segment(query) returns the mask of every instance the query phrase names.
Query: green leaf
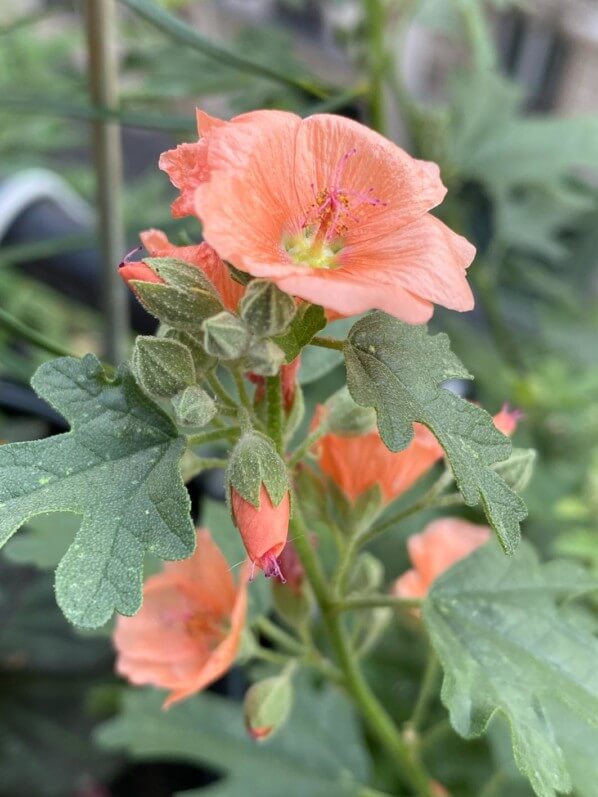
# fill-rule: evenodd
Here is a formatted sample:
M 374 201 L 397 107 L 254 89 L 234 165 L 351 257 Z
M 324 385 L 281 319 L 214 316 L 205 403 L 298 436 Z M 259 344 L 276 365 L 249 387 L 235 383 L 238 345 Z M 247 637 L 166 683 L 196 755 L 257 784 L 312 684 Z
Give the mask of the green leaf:
M 275 342 L 285 352 L 285 363 L 290 363 L 300 354 L 302 349 L 308 344 L 315 334 L 326 326 L 326 317 L 322 307 L 304 302 L 299 307 L 288 329 L 283 335 L 279 335 L 274 338 Z
M 0 446 L 0 544 L 4 543 L 27 519 L 46 512 L 68 511 L 83 515 L 81 527 L 56 572 L 56 595 L 63 612 L 73 623 L 86 627 L 98 627 L 108 620 L 114 610 L 131 615 L 141 606 L 143 556 L 146 550 L 166 559 L 181 559 L 192 554 L 196 540 L 189 513 L 189 500 L 180 476 L 179 463 L 186 444 L 168 417 L 141 391 L 128 371 L 122 368 L 114 381 L 108 380 L 96 356 L 88 355 L 84 359 L 62 358 L 41 365 L 32 381 L 35 390 L 71 422 L 73 431 L 44 440 Z
M 376 408 L 379 429 L 383 440 L 391 451 L 405 450 L 413 438 L 413 422 L 422 423 L 434 433 L 445 451 L 457 484 L 467 505 L 481 504 L 504 549 L 512 553 L 520 538 L 519 522 L 526 516 L 525 504 L 491 466 L 510 457 L 511 442 L 496 429 L 491 417 L 482 409 L 441 388 L 443 382 L 452 378 L 471 378 L 450 348 L 447 336 L 443 334 L 430 336 L 425 326 L 408 325 L 384 313 L 376 312 L 365 317 L 354 325 L 345 346 L 348 387 L 356 403 Z
M 299 384 L 306 385 L 318 381 L 342 363 L 343 359 L 341 351 L 312 345 L 303 350 L 299 375 Z M 355 322 L 356 318 L 342 318 L 327 324 L 324 328 L 324 335 L 344 339 Z
M 538 797 L 554 797 L 557 791 L 569 792 L 571 783 L 565 754 L 558 741 L 562 733 L 558 719 L 550 709 L 554 700 L 574 713 L 577 722 L 596 725 L 598 714 L 598 639 L 559 610 L 558 599 L 573 597 L 598 588 L 598 583 L 581 568 L 566 562 L 539 563 L 535 552 L 525 543 L 513 558 L 503 558 L 495 545 L 488 544 L 457 564 L 436 581 L 424 604 L 423 617 L 445 672 L 442 696 L 456 731 L 468 738 L 481 735 L 495 712 L 504 713 L 510 724 L 515 758 L 518 768 L 528 777 Z
M 173 397 L 195 382 L 195 369 L 191 351 L 181 343 L 171 339 L 148 336 L 139 336 L 136 341 L 132 359 L 133 370 L 141 385 L 148 393 L 164 397 Z
M 244 727 L 243 710 L 240 704 L 208 692 L 197 695 L 194 699 L 174 706 L 167 712 L 162 711 L 160 694 L 147 690 L 127 690 L 122 715 L 104 725 L 98 735 L 100 744 L 109 749 L 126 749 L 137 758 L 182 761 L 196 763 L 225 774 L 224 780 L 209 788 L 185 793 L 185 797 L 245 797 L 249 794 L 266 797 L 358 797 L 361 783 L 367 780 L 369 767 L 351 707 L 343 697 L 332 689 L 317 691 L 305 688 L 297 689 L 294 707 L 285 730 L 258 747 L 249 737 Z
M 209 291 L 194 288 L 183 291 L 170 285 L 133 280 L 131 284 L 140 302 L 147 311 L 168 326 L 185 331 L 193 332 L 199 329 L 201 321 L 219 312 L 222 308 L 220 301 Z

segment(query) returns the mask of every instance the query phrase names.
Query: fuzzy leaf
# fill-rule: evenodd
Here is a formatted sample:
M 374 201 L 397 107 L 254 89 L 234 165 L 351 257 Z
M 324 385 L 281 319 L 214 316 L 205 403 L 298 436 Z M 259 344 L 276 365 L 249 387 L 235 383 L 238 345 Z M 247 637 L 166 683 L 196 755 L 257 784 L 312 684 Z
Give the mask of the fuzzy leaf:
M 56 572 L 56 598 L 66 616 L 75 624 L 94 628 L 106 622 L 114 610 L 131 615 L 141 606 L 142 566 L 146 549 L 165 559 L 181 559 L 193 553 L 195 536 L 189 513 L 189 500 L 180 476 L 179 463 L 186 444 L 170 420 L 139 388 L 129 372 L 122 368 L 114 381 L 108 380 L 96 356 L 88 355 L 81 360 L 69 357 L 42 364 L 32 380 L 35 390 L 71 422 L 73 431 L 44 440 L 7 445 L 0 448 L 0 544 L 4 543 L 27 519 L 46 512 L 69 511 L 83 515 L 82 525 Z
M 174 706 L 167 712 L 161 711 L 161 694 L 148 690 L 127 690 L 122 716 L 103 725 L 99 734 L 100 745 L 112 749 L 128 749 L 137 759 L 159 758 L 197 763 L 224 774 L 224 780 L 205 789 L 184 793 L 186 797 L 246 797 L 251 794 L 266 797 L 355 797 L 363 792 L 358 782 L 367 780 L 369 767 L 351 708 L 344 697 L 331 689 L 317 691 L 305 688 L 297 689 L 294 707 L 285 730 L 262 746 L 256 746 L 245 730 L 242 705 L 209 692 L 196 695 L 194 699 Z
M 381 437 L 392 452 L 405 449 L 413 437 L 413 422 L 422 423 L 434 433 L 445 451 L 457 484 L 467 505 L 481 504 L 504 549 L 512 553 L 520 538 L 519 522 L 527 515 L 523 502 L 491 466 L 508 458 L 511 451 L 510 440 L 496 429 L 490 416 L 482 409 L 441 388 L 443 382 L 452 378 L 471 378 L 450 348 L 447 336 L 443 334 L 429 336 L 426 326 L 411 326 L 383 313 L 377 312 L 364 317 L 354 325 L 345 346 L 348 386 L 352 396 L 358 404 L 375 407 Z
M 299 307 L 287 331 L 282 335 L 278 335 L 275 339 L 276 344 L 285 352 L 285 362 L 290 363 L 300 354 L 303 347 L 307 345 L 317 332 L 326 327 L 326 316 L 321 306 L 303 303 Z
M 513 558 L 506 558 L 490 543 L 455 565 L 435 583 L 423 606 L 423 617 L 445 672 L 442 699 L 449 710 L 453 727 L 466 738 L 481 735 L 495 712 L 502 712 L 509 721 L 517 766 L 528 777 L 538 797 L 554 797 L 557 791 L 569 792 L 571 785 L 565 754 L 558 741 L 562 734 L 558 714 L 551 709 L 554 700 L 566 706 L 580 724 L 596 725 L 598 716 L 598 642 L 593 634 L 572 621 L 558 606 L 558 599 L 573 597 L 598 588 L 598 582 L 580 568 L 567 562 L 540 564 L 533 549 L 524 543 Z

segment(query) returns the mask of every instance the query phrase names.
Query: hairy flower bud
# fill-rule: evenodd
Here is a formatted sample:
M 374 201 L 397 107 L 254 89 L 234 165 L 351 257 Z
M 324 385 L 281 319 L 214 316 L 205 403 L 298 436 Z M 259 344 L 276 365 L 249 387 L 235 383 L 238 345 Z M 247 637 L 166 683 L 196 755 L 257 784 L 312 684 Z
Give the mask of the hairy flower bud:
M 290 499 L 288 477 L 286 467 L 269 438 L 253 431 L 244 434 L 234 448 L 229 461 L 228 484 L 233 520 L 239 530 L 251 561 L 264 572 L 267 577 L 277 576 L 282 578 L 278 558 L 286 543 L 290 513 Z
M 293 698 L 293 688 L 289 675 L 283 674 L 268 678 L 253 684 L 246 693 L 244 703 L 244 711 L 246 727 L 252 738 L 257 741 L 262 741 L 270 737 L 285 723 L 291 710 Z
M 207 353 L 220 359 L 227 360 L 237 359 L 245 353 L 250 341 L 250 335 L 242 320 L 228 311 L 224 311 L 205 320 L 202 326 L 204 335 L 204 347 Z

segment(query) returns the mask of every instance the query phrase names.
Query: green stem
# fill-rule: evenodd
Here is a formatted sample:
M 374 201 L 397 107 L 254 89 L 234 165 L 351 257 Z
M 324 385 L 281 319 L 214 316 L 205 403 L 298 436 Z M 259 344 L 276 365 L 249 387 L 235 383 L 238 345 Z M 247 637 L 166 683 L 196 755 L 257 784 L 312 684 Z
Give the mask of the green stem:
M 271 641 L 275 643 L 292 655 L 302 656 L 307 652 L 300 641 L 291 636 L 265 616 L 261 616 L 257 621 L 256 625 L 260 632 Z
M 240 433 L 240 429 L 237 427 L 226 427 L 228 428 L 217 429 L 198 433 L 190 435 L 187 438 L 188 445 L 194 446 L 198 446 L 217 441 L 227 439 L 234 440 Z
M 384 38 L 385 24 L 384 6 L 382 0 L 364 0 L 364 7 L 366 23 L 368 44 L 367 50 L 368 56 L 367 68 L 369 75 L 369 113 L 371 125 L 380 133 L 384 133 L 386 128 L 386 119 L 384 99 L 384 77 L 387 61 Z
M 266 377 L 266 395 L 268 414 L 268 422 L 267 427 L 269 435 L 273 441 L 279 454 L 284 456 L 284 436 L 282 389 L 282 384 L 280 375 Z
M 496 66 L 496 51 L 486 17 L 486 11 L 482 4 L 476 3 L 469 0 L 458 0 L 458 6 L 466 35 L 471 47 L 472 56 L 475 67 L 479 70 L 490 70 Z
M 459 493 L 440 499 L 441 494 L 452 481 L 453 477 L 451 472 L 448 468 L 422 497 L 411 505 L 373 526 L 359 537 L 361 547 L 395 526 L 404 519 L 425 509 L 440 506 L 449 506 L 463 501 Z
M 252 74 L 269 79 L 308 94 L 320 100 L 329 97 L 329 92 L 306 77 L 297 77 L 285 73 L 275 68 L 241 55 L 204 37 L 193 28 L 158 6 L 146 0 L 119 0 L 122 4 L 138 14 L 148 22 L 168 35 L 172 39 L 201 52 L 210 58 L 246 74 Z
M 341 621 L 334 613 L 334 601 L 330 593 L 327 581 L 317 557 L 310 544 L 297 499 L 294 503 L 294 514 L 291 524 L 293 540 L 318 603 L 347 688 L 371 730 L 385 748 L 396 765 L 397 769 L 419 797 L 432 797 L 430 779 L 411 746 L 403 738 L 390 717 L 375 696 L 364 678 Z
M 290 660 L 290 656 L 272 650 L 260 647 L 253 654 L 255 658 L 258 658 L 273 664 L 280 665 L 287 665 Z
M 14 333 L 20 338 L 49 353 L 58 356 L 67 356 L 76 357 L 76 355 L 60 344 L 47 338 L 43 334 L 36 331 L 31 328 L 14 316 L 0 308 L 0 327 Z
M 416 732 L 421 731 L 427 717 L 431 703 L 437 693 L 438 687 L 438 680 L 440 673 L 440 663 L 433 649 L 430 647 L 427 663 L 417 700 L 411 717 L 407 725 Z
M 116 363 L 125 360 L 129 333 L 128 297 L 117 268 L 125 253 L 125 235 L 123 219 L 123 175 L 120 127 L 117 121 L 97 120 L 92 123 L 93 156 L 97 192 L 98 226 L 101 249 L 104 356 Z M 117 40 L 116 11 L 114 0 L 86 0 L 85 10 L 89 63 L 88 67 L 89 89 L 92 104 L 113 109 L 118 108 L 119 98 L 117 51 L 115 44 Z
M 379 608 L 391 608 L 405 610 L 410 610 L 420 608 L 423 600 L 414 598 L 414 599 L 401 598 L 390 595 L 369 595 L 367 596 L 349 596 L 338 602 L 334 607 L 335 613 L 364 609 Z
M 204 376 L 205 380 L 215 395 L 225 407 L 236 410 L 237 405 L 233 398 L 229 394 L 223 386 L 214 372 L 210 371 Z
M 247 411 L 252 418 L 254 415 L 254 411 L 252 402 L 246 387 L 244 377 L 240 370 L 236 369 L 232 372 L 233 376 L 241 404 Z
M 347 582 L 351 566 L 358 551 L 360 546 L 360 541 L 358 536 L 353 536 L 345 547 L 333 581 L 333 586 L 335 594 L 338 598 L 342 598 L 345 594 Z
M 315 443 L 328 432 L 327 424 L 323 423 L 310 434 L 304 440 L 295 450 L 290 457 L 288 461 L 288 467 L 293 468 L 308 454 Z
M 325 348 L 338 350 L 343 352 L 344 345 L 344 341 L 325 336 L 315 336 L 310 340 L 309 345 L 312 345 Z

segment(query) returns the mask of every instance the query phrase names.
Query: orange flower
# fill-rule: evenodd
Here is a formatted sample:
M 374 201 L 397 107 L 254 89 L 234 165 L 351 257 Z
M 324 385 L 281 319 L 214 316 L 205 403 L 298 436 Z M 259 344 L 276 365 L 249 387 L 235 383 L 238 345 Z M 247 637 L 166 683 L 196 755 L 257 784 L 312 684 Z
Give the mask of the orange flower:
M 227 122 L 211 116 L 203 111 L 196 110 L 196 118 L 199 140 L 194 143 L 185 143 L 163 153 L 159 160 L 159 168 L 167 173 L 173 185 L 180 190 L 180 195 L 173 203 L 171 207 L 172 215 L 176 218 L 194 214 L 194 199 L 195 189 L 209 178 L 208 150 L 210 134 L 221 127 L 247 122 L 251 123 L 265 114 L 267 119 L 279 116 L 286 116 L 285 112 L 269 111 L 256 111 L 240 115 Z
M 443 451 L 436 439 L 427 428 L 419 424 L 414 424 L 415 435 L 411 443 L 404 451 L 396 453 L 389 451 L 376 429 L 365 434 L 349 436 L 327 433 L 317 443 L 315 448 L 320 467 L 352 501 L 375 484 L 379 484 L 385 502 L 389 502 L 405 492 L 443 456 Z M 319 405 L 314 416 L 314 427 L 323 420 L 326 409 Z
M 474 257 L 474 247 L 427 212 L 441 202 L 446 192 L 435 164 L 416 160 L 382 136 L 352 120 L 323 113 L 304 119 L 289 113 L 261 111 L 211 128 L 203 141 L 201 175 L 195 179 L 195 210 L 203 224 L 205 239 L 227 260 L 239 269 L 275 282 L 282 290 L 346 316 L 377 308 L 414 324 L 430 319 L 434 302 L 461 311 L 473 308 L 473 297 L 464 273 Z
M 389 451 L 381 439 L 377 429 L 362 435 L 343 435 L 328 433 L 321 438 L 314 447 L 319 460 L 320 467 L 352 501 L 375 484 L 380 485 L 385 502 L 390 502 L 408 490 L 444 456 L 443 450 L 436 438 L 425 426 L 415 423 L 413 440 L 407 448 L 397 453 Z M 517 411 L 510 411 L 506 404 L 494 418 L 495 426 L 504 434 L 511 435 L 515 430 L 521 414 Z M 325 407 L 318 405 L 311 428 L 316 428 L 324 419 Z
M 245 620 L 247 604 L 247 567 L 243 569 L 237 586 L 233 580 L 229 564 L 207 530 L 199 529 L 197 535 L 197 549 L 193 556 L 185 561 L 166 563 L 162 572 L 149 578 L 144 586 L 144 604 L 134 617 L 119 617 L 113 639 L 117 654 L 116 670 L 133 684 L 140 685 L 148 684 L 171 690 L 164 707 L 197 693 L 226 673 L 234 660 Z
M 140 233 L 140 239 L 151 257 L 172 257 L 180 259 L 202 270 L 215 287 L 225 307 L 232 311 L 236 311 L 238 303 L 244 292 L 244 287 L 232 278 L 228 269 L 214 249 L 205 242 L 196 245 L 184 246 L 177 246 L 171 243 L 163 232 L 155 229 L 150 229 Z M 134 279 L 145 279 L 145 277 L 130 277 Z M 152 281 L 161 281 L 157 277 Z M 130 266 L 139 265 L 131 263 Z
M 274 506 L 263 483 L 260 489 L 259 507 L 254 506 L 243 498 L 233 487 L 231 493 L 232 515 L 249 556 L 254 565 L 263 570 L 266 577 L 277 577 L 284 581 L 278 562 L 278 557 L 284 549 L 287 539 L 290 510 L 290 498 L 288 492 L 277 506 Z
M 431 522 L 422 533 L 411 536 L 407 544 L 410 559 L 414 566 L 395 581 L 391 591 L 398 597 L 411 598 L 424 598 L 434 580 L 458 561 L 472 553 L 475 549 L 487 542 L 490 537 L 490 529 L 486 526 L 476 525 L 458 518 L 443 518 Z

